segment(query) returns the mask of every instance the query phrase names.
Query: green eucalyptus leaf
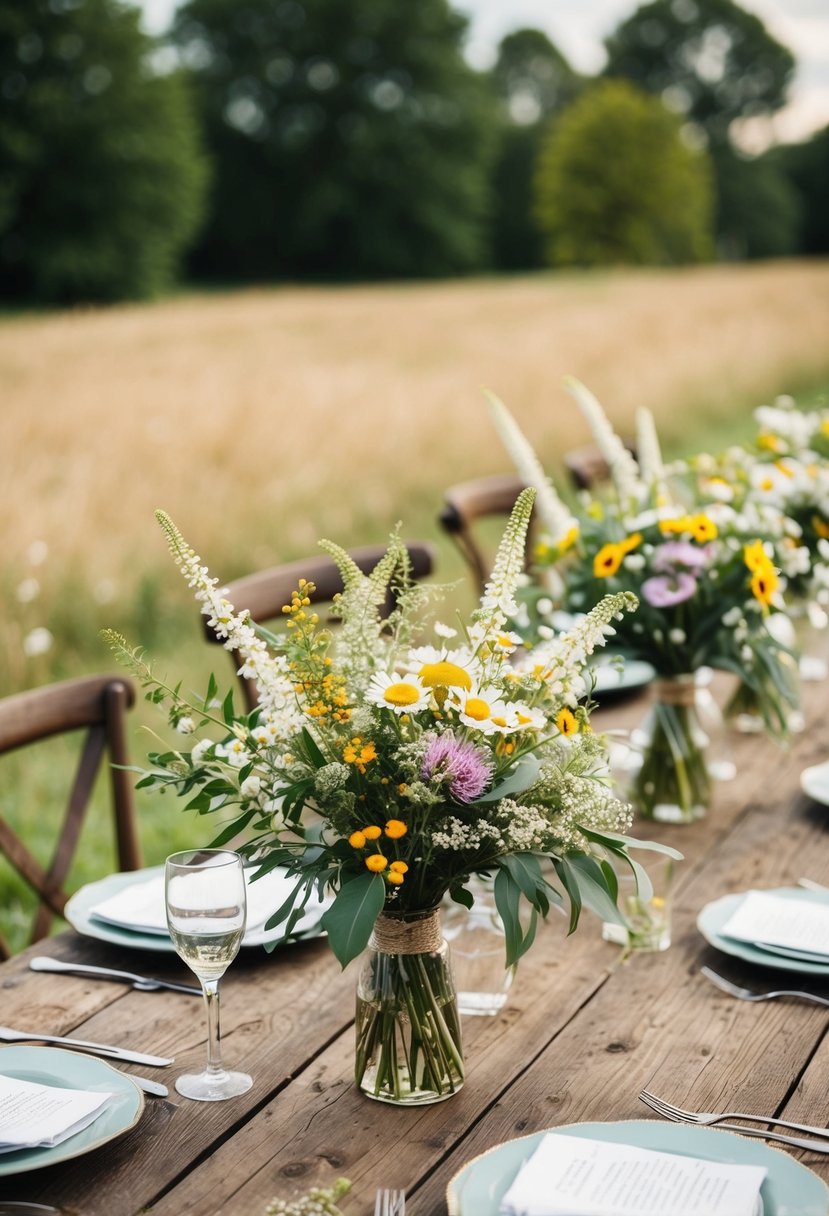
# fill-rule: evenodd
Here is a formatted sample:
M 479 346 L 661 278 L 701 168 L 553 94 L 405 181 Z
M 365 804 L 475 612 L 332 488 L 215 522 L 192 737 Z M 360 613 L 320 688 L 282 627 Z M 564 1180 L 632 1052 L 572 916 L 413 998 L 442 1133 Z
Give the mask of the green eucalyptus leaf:
M 385 903 L 385 884 L 381 874 L 366 872 L 344 883 L 331 905 L 322 917 L 321 926 L 327 932 L 331 948 L 343 968 L 365 949 L 375 922 Z

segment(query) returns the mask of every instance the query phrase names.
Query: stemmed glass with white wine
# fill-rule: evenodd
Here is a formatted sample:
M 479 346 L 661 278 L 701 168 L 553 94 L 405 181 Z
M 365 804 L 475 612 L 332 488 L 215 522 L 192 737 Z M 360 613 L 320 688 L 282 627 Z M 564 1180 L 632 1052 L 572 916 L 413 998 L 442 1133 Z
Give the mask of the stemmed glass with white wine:
M 242 861 L 237 852 L 204 849 L 173 854 L 166 861 L 165 892 L 168 927 L 176 951 L 200 980 L 205 1000 L 208 1023 L 208 1050 L 207 1067 L 203 1073 L 182 1075 L 175 1081 L 175 1088 L 182 1096 L 201 1101 L 219 1101 L 243 1094 L 252 1086 L 252 1077 L 244 1073 L 226 1071 L 221 1062 L 219 1010 L 219 982 L 229 964 L 237 955 L 246 925 L 246 891 Z

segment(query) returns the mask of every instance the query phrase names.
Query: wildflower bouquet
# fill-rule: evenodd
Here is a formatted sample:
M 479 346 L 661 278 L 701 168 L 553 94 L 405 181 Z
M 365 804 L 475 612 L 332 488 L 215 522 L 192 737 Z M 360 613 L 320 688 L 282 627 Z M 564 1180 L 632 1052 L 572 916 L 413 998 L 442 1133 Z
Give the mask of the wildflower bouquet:
M 769 731 L 785 733 L 789 707 L 797 696 L 791 654 L 768 632 L 768 610 L 782 607 L 783 581 L 773 559 L 780 516 L 751 509 L 741 512 L 719 499 L 682 499 L 672 490 L 664 467 L 652 418 L 640 410 L 637 429 L 638 462 L 624 446 L 593 396 L 574 379 L 567 382 L 587 418 L 612 475 L 612 487 L 607 496 L 582 498 L 577 520 L 563 506 L 510 415 L 499 402 L 490 401 L 496 424 L 523 477 L 532 485 L 543 479 L 548 508 L 535 558 L 538 568 L 553 566 L 561 583 L 561 600 L 570 611 L 580 611 L 602 593 L 632 592 L 641 603 L 637 616 L 620 621 L 617 642 L 628 655 L 651 662 L 658 674 L 648 744 L 635 783 L 635 801 L 647 814 L 660 818 L 686 820 L 702 814 L 710 799 L 710 776 L 701 745 L 704 735 L 695 717 L 695 673 L 705 666 L 733 671 L 754 692 Z
M 469 877 L 494 874 L 495 899 L 506 928 L 507 964 L 516 962 L 533 940 L 538 915 L 546 916 L 551 903 L 569 902 L 571 931 L 583 905 L 617 921 L 615 875 L 607 857 L 624 858 L 647 889 L 647 878 L 628 853 L 631 812 L 609 793 L 602 741 L 590 733 L 583 698 L 587 659 L 636 603 L 629 591 L 608 596 L 530 667 L 510 661 L 521 639 L 506 629 L 522 567 L 524 542 L 534 494 L 530 488 L 519 497 L 502 540 L 491 580 L 467 629 L 437 628 L 437 647 L 415 645 L 426 589 L 408 584 L 406 549 L 395 534 L 381 563 L 366 576 L 337 545 L 321 543 L 340 568 L 345 589 L 335 605 L 340 628 L 329 631 L 311 609 L 312 585 L 301 582 L 285 612 L 285 634 L 268 633 L 234 610 L 166 514 L 157 513 L 173 553 L 213 629 L 244 659 L 240 674 L 257 682 L 261 705 L 250 715 L 236 712 L 231 695 L 219 704 L 212 676 L 205 698 L 192 702 L 156 678 L 139 653 L 110 633 L 110 641 L 178 727 L 201 736 L 189 749 L 156 752 L 139 786 L 175 789 L 200 814 L 224 815 L 216 845 L 245 837 L 239 851 L 258 860 L 261 874 L 279 866 L 297 880 L 291 894 L 267 923 L 291 930 L 314 893 L 334 895 L 321 923 L 342 966 L 372 945 L 359 982 L 357 1082 L 371 1097 L 400 1102 L 435 1101 L 460 1087 L 463 1071 L 458 1020 L 436 910 L 445 894 L 469 906 Z M 397 607 L 386 621 L 380 615 L 390 584 L 396 592 Z

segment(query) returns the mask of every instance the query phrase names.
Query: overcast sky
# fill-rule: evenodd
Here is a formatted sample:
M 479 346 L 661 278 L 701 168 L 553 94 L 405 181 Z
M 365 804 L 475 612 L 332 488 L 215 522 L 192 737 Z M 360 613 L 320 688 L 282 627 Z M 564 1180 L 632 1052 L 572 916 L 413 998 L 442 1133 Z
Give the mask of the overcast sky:
M 636 0 L 453 0 L 455 6 L 469 15 L 471 24 L 468 52 L 472 61 L 480 67 L 490 62 L 500 38 L 512 29 L 529 26 L 544 30 L 577 69 L 592 73 L 603 64 L 602 40 L 625 17 L 638 7 Z M 798 61 L 797 75 L 791 91 L 791 103 L 772 120 L 777 140 L 797 140 L 829 123 L 829 0 L 741 0 L 742 7 L 758 13 L 771 33 L 794 52 Z M 137 0 L 145 13 L 145 25 L 155 33 L 165 29 L 177 0 Z

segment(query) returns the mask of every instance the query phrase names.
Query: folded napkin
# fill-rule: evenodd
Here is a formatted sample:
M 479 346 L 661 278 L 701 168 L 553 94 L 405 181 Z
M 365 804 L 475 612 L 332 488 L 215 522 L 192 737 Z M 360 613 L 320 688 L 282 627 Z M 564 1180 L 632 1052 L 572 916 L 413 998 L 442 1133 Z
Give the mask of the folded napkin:
M 95 906 L 89 914 L 95 919 L 137 932 L 162 935 L 168 935 L 165 905 L 164 875 L 157 875 L 145 881 L 132 884 Z M 260 879 L 252 880 L 252 871 L 246 870 L 247 908 L 246 935 L 261 932 L 270 916 L 283 904 L 296 883 L 295 877 L 288 877 L 283 870 L 275 869 Z M 313 926 L 318 920 L 325 903 L 313 895 L 301 919 L 295 927 L 294 932 Z
M 762 891 L 749 891 L 726 923 L 720 930 L 720 935 L 760 946 L 772 946 L 781 951 L 814 956 L 816 961 L 824 960 L 829 962 L 829 900 L 823 901 L 791 898 Z
M 88 1126 L 102 1114 L 112 1102 L 114 1094 L 106 1092 L 94 1092 L 38 1084 L 0 1074 L 0 1154 L 33 1147 L 54 1147 Z
M 649 1150 L 626 1144 L 548 1133 L 514 1180 L 500 1204 L 501 1216 L 754 1216 L 758 1209 L 760 1188 L 767 1171 L 763 1167 L 727 1164 Z

